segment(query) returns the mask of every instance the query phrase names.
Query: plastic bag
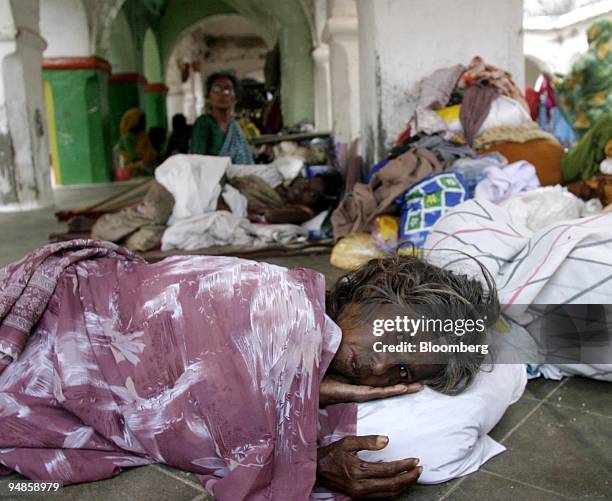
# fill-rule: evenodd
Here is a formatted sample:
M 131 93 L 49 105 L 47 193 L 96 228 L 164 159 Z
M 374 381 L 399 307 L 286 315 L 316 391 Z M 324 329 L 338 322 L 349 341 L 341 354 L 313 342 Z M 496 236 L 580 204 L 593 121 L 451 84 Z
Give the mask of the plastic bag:
M 330 259 L 330 263 L 334 266 L 343 270 L 352 271 L 362 266 L 372 259 L 382 258 L 388 255 L 376 246 L 369 234 L 365 233 L 360 233 L 343 238 L 333 247 Z
M 370 228 L 372 241 L 382 250 L 388 253 L 393 253 L 397 249 L 399 234 L 399 217 L 388 215 L 382 215 L 375 218 L 372 222 Z
M 527 192 L 514 195 L 498 203 L 508 211 L 513 225 L 522 226 L 532 231 L 536 231 L 550 224 L 565 220 L 576 219 L 580 217 L 584 202 L 569 192 L 563 187 L 558 185 L 540 188 Z

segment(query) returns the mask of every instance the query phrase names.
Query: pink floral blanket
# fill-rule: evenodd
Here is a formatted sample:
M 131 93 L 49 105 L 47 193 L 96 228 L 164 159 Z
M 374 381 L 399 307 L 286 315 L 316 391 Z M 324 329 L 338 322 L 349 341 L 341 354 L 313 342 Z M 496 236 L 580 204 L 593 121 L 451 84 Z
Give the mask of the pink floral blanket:
M 152 265 L 125 250 L 110 243 L 80 240 L 46 246 L 0 271 L 0 464 L 30 478 L 67 484 L 107 478 L 130 466 L 163 463 L 199 474 L 204 485 L 218 499 L 309 499 L 315 480 L 318 418 L 318 385 L 340 341 L 340 330 L 325 314 L 324 276 L 308 269 L 290 269 L 227 257 L 173 257 Z M 354 413 L 337 410 L 333 433 L 354 427 Z

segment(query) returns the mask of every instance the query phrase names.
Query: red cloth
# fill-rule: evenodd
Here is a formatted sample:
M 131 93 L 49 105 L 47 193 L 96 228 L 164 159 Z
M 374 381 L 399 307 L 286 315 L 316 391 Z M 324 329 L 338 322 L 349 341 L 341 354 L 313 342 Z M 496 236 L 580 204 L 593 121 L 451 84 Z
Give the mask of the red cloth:
M 540 100 L 539 93 L 535 91 L 532 87 L 526 87 L 526 99 L 529 106 L 529 110 L 531 117 L 534 121 L 538 121 L 539 107 L 539 102 Z

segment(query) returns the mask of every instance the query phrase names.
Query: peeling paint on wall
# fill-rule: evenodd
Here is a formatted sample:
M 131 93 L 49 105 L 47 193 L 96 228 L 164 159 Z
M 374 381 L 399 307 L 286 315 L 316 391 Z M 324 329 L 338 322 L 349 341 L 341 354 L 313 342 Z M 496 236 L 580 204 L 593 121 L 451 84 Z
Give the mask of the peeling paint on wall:
M 15 154 L 8 128 L 7 114 L 5 105 L 0 105 L 0 205 L 18 202 L 16 187 L 15 170 L 14 171 Z

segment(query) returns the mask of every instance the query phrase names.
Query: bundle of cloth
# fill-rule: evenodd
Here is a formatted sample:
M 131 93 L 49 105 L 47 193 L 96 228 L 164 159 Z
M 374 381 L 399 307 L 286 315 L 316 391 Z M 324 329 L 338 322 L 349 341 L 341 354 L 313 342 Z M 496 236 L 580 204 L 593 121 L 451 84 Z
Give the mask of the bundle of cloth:
M 531 228 L 513 212 L 513 207 L 504 207 L 485 201 L 471 200 L 450 211 L 438 221 L 430 233 L 425 246 L 425 257 L 435 264 L 475 276 L 481 276 L 482 270 L 474 258 L 484 265 L 495 281 L 503 314 L 511 323 L 515 323 L 524 336 L 533 341 L 525 352 L 523 362 L 531 362 L 535 373 L 562 375 L 578 374 L 612 382 L 612 346 L 610 336 L 612 326 L 612 270 L 609 257 L 612 250 L 612 213 L 603 213 L 579 219 L 550 220 Z M 603 329 L 594 337 L 589 337 L 590 331 L 579 329 L 586 323 L 585 308 L 598 308 L 596 323 Z M 546 323 L 551 317 L 550 312 L 563 307 L 567 313 L 563 323 Z M 553 353 L 541 350 L 547 346 L 565 347 Z M 567 305 L 585 305 L 573 307 Z
M 288 161 L 283 162 L 275 169 L 265 166 L 233 165 L 228 157 L 215 157 L 199 155 L 173 155 L 156 169 L 154 182 L 141 203 L 112 214 L 107 214 L 98 219 L 92 229 L 92 238 L 124 243 L 130 250 L 145 251 L 160 246 L 163 251 L 175 249 L 192 250 L 218 245 L 245 245 L 288 244 L 306 240 L 308 231 L 294 224 L 255 224 L 246 219 L 249 205 L 280 207 L 283 203 L 273 188 L 296 176 L 303 165 Z M 248 179 L 246 196 L 229 183 L 226 179 Z
M 469 145 L 480 153 L 500 152 L 510 163 L 526 161 L 534 165 L 540 182 L 543 186 L 558 184 L 561 180 L 560 159 L 565 149 L 554 136 L 544 130 L 533 120 L 525 97 L 508 72 L 485 63 L 480 56 L 475 56 L 467 67 L 459 65 L 438 70 L 420 81 L 416 110 L 409 122 L 410 134 L 437 134 L 446 139 L 456 143 Z

